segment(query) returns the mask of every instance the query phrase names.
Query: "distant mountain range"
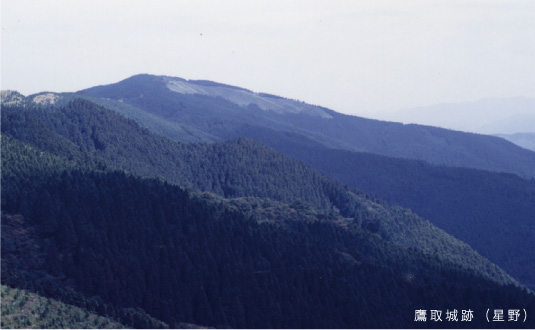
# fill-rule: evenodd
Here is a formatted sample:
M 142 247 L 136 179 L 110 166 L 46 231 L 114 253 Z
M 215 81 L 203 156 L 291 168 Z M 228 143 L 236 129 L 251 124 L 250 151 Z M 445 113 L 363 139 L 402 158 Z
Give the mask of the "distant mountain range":
M 380 115 L 380 118 L 392 120 L 407 123 L 414 123 L 442 127 L 457 130 L 485 134 L 504 134 L 527 133 L 535 133 L 535 98 L 517 97 L 515 98 L 487 98 L 472 102 L 458 103 L 446 103 L 428 106 L 404 109 L 393 113 Z
M 522 97 L 515 98 L 488 98 L 473 102 L 461 103 L 450 103 L 421 107 L 404 109 L 394 113 L 374 115 L 379 119 L 397 121 L 407 124 L 411 123 L 441 127 L 454 130 L 499 136 L 524 148 L 535 151 L 535 99 Z
M 517 133 L 513 134 L 494 134 L 497 136 L 501 137 L 526 149 L 530 150 L 535 151 L 535 133 Z
M 479 317 L 470 326 L 483 327 L 489 324 L 482 318 L 489 306 L 518 306 L 535 309 L 535 296 L 522 285 L 535 289 L 533 236 L 535 232 L 535 153 L 495 137 L 415 125 L 405 125 L 342 115 L 326 108 L 209 81 L 192 81 L 171 77 L 138 75 L 113 85 L 95 87 L 76 93 L 41 93 L 26 97 L 13 91 L 2 93 L 2 284 L 58 299 L 123 324 L 139 327 L 189 327 L 195 325 L 222 327 L 348 327 L 414 327 L 414 309 L 447 308 L 472 308 Z

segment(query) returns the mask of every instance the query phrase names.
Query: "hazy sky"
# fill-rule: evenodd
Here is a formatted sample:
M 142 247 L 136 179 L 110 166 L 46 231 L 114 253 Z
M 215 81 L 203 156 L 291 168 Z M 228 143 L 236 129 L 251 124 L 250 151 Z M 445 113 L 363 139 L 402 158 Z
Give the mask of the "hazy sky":
M 220 1 L 112 1 L 1 0 L 1 89 L 16 89 L 26 95 L 42 91 L 73 91 L 97 85 L 112 83 L 140 73 L 176 76 L 188 79 L 207 79 L 301 100 L 347 113 L 362 114 L 446 102 L 468 101 L 486 97 L 535 96 L 535 1 L 472 1 L 468 0 L 422 1 Z

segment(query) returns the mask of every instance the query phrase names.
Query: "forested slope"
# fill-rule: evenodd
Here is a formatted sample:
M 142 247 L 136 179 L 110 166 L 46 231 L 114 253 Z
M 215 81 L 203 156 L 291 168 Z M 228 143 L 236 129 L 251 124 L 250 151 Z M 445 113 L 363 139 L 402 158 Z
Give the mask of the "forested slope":
M 21 256 L 29 257 L 34 244 L 17 245 L 9 236 L 15 232 L 35 240 L 45 258 L 15 260 L 2 255 L 2 281 L 6 284 L 77 302 L 99 313 L 112 313 L 122 320 L 133 315 L 120 311 L 137 310 L 135 326 L 147 327 L 150 318 L 139 319 L 143 311 L 174 326 L 190 323 L 221 327 L 295 328 L 416 327 L 413 310 L 433 306 L 440 308 L 472 309 L 477 317 L 468 326 L 473 327 L 489 326 L 483 316 L 488 306 L 524 306 L 529 309 L 535 308 L 535 296 L 514 285 L 504 286 L 456 263 L 414 248 L 407 248 L 388 241 L 366 228 L 348 227 L 343 217 L 319 212 L 299 203 L 289 206 L 256 199 L 227 201 L 193 192 L 153 179 L 144 179 L 104 168 L 95 171 L 33 147 L 26 146 L 13 139 L 2 137 L 3 182 L 7 176 L 11 187 L 2 197 L 2 238 L 3 252 L 6 244 Z M 69 296 L 61 295 L 66 289 L 75 291 Z M 273 209 L 277 216 L 268 215 Z M 253 203 L 262 203 L 261 209 Z
M 320 211 L 350 219 L 347 223 L 349 227 L 365 228 L 378 234 L 389 241 L 408 247 L 413 247 L 444 259 L 452 261 L 501 282 L 511 283 L 510 277 L 497 267 L 475 253 L 469 246 L 455 239 L 408 211 L 400 208 L 390 208 L 384 203 L 365 193 L 353 191 L 297 162 L 258 143 L 245 139 L 213 144 L 182 144 L 170 141 L 141 128 L 134 122 L 84 100 L 76 100 L 67 107 L 58 109 L 25 109 L 4 107 L 2 114 L 3 131 L 37 148 L 86 166 L 91 163 L 96 168 L 115 168 L 146 177 L 157 177 L 175 184 L 215 193 L 228 198 L 244 196 L 250 196 L 273 199 L 285 203 L 303 202 Z M 27 202 L 29 197 L 17 196 L 13 193 L 5 197 Z M 13 148 L 18 148 L 14 155 L 20 154 L 21 147 L 13 140 Z M 12 153 L 5 152 L 4 158 L 11 162 Z M 6 184 L 5 191 L 10 191 L 15 183 Z M 32 180 L 26 174 L 26 182 Z
M 299 134 L 281 134 L 273 130 L 245 127 L 236 133 L 260 141 L 291 157 L 302 161 L 316 170 L 354 188 L 368 192 L 392 204 L 400 205 L 427 219 L 440 228 L 466 242 L 483 255 L 499 265 L 526 285 L 535 288 L 535 276 L 533 272 L 535 256 L 533 245 L 533 238 L 535 234 L 535 180 L 526 180 L 516 175 L 464 168 L 440 166 L 421 161 L 392 158 L 373 154 L 326 148 Z

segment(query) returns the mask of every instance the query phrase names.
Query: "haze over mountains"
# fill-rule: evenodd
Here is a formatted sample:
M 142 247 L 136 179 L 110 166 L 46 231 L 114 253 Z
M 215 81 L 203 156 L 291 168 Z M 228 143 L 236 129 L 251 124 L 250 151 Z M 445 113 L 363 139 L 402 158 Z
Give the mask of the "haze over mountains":
M 447 103 L 421 107 L 403 109 L 399 111 L 387 114 L 376 114 L 376 118 L 401 122 L 406 124 L 413 123 L 441 127 L 455 130 L 500 136 L 527 149 L 534 150 L 535 142 L 533 135 L 535 131 L 535 98 L 517 97 L 515 98 L 487 98 L 472 102 L 460 103 Z
M 520 146 L 529 150 L 535 151 L 535 133 L 516 133 L 512 134 L 495 134 L 495 135 L 503 138 Z
M 531 133 L 535 132 L 535 98 L 517 97 L 515 98 L 487 98 L 472 102 L 460 103 L 448 103 L 431 106 L 404 109 L 388 115 L 388 119 L 407 123 L 415 123 L 436 126 L 463 131 L 487 134 L 496 134 Z
M 535 309 L 535 296 L 523 287 L 535 288 L 533 238 L 535 234 L 535 154 L 497 137 L 466 133 L 418 125 L 406 125 L 343 115 L 322 107 L 207 81 L 190 81 L 173 77 L 138 75 L 112 85 L 95 87 L 75 93 L 42 93 L 26 97 L 14 92 L 2 92 L 2 283 L 50 297 L 64 297 L 66 302 L 135 327 L 181 326 L 186 323 L 220 327 L 413 327 L 415 308 L 472 308 L 480 318 L 469 326 L 486 327 L 483 315 L 488 306 L 524 306 Z M 379 315 L 381 310 L 389 310 L 390 316 Z

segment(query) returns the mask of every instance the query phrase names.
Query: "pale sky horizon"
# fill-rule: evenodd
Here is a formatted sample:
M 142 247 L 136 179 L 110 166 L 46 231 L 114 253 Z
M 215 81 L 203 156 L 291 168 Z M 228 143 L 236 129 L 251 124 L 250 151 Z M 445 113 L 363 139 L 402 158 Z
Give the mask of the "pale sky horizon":
M 324 106 L 340 112 L 357 115 L 390 112 L 400 109 L 450 102 L 465 102 L 491 97 L 535 97 L 535 1 L 456 1 L 452 0 L 418 1 L 223 1 L 55 0 L 1 0 L 1 89 L 17 90 L 26 95 L 43 91 L 68 92 L 119 81 L 139 73 L 174 76 L 189 79 L 205 79 L 238 86 L 258 92 L 265 92 Z

